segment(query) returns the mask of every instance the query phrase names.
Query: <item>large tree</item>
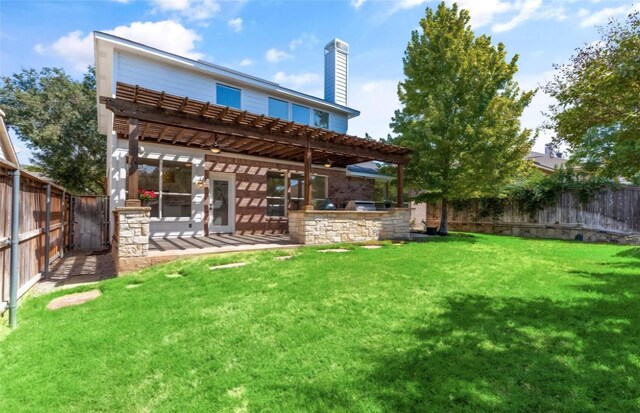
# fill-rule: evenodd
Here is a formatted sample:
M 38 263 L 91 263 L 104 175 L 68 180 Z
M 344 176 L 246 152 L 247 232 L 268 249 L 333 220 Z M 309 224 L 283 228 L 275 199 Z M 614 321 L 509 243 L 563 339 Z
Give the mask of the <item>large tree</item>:
M 455 3 L 450 9 L 442 2 L 435 11 L 427 7 L 426 15 L 420 22 L 420 29 L 413 31 L 403 59 L 406 79 L 399 83 L 398 94 L 402 108 L 396 111 L 391 124 L 397 136 L 392 140 L 413 150 L 412 161 L 406 166 L 406 177 L 409 184 L 422 190 L 416 201 L 442 201 L 440 232 L 447 233 L 448 205 L 450 201 L 495 195 L 523 166 L 523 159 L 532 145 L 531 130 L 522 130 L 519 120 L 523 110 L 530 102 L 535 91 L 522 93 L 513 77 L 517 70 L 517 55 L 507 61 L 505 46 L 501 43 L 493 45 L 490 37 L 484 35 L 476 37 L 470 27 L 468 10 L 459 10 Z
M 548 126 L 556 132 L 556 143 L 567 143 L 573 156 L 588 172 L 610 178 L 621 176 L 640 183 L 640 13 L 630 14 L 625 22 L 611 21 L 609 25 L 601 29 L 601 40 L 585 46 L 571 57 L 568 64 L 555 66 L 557 71 L 553 81 L 546 85 L 545 91 L 557 99 L 558 103 L 550 107 Z
M 6 123 L 32 151 L 34 165 L 49 178 L 71 191 L 78 193 L 105 193 L 106 138 L 97 132 L 97 125 L 95 72 L 91 67 L 81 80 L 74 80 L 60 68 L 45 68 L 40 71 L 32 69 L 24 70 L 9 77 L 3 77 L 0 92 L 0 106 L 6 113 Z

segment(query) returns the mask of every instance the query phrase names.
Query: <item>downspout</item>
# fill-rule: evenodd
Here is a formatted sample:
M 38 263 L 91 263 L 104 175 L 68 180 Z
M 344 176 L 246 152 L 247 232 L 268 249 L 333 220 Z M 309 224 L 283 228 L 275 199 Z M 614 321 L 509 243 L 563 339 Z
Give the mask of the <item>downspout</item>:
M 50 249 L 50 233 L 51 211 L 51 185 L 49 182 L 46 186 L 46 204 L 45 227 L 45 246 L 44 269 L 44 278 L 47 279 L 49 278 Z
M 12 189 L 11 230 L 10 253 L 10 288 L 9 315 L 10 327 L 15 329 L 17 322 L 17 310 L 19 273 L 19 231 L 20 201 L 20 170 L 8 171 L 13 178 Z

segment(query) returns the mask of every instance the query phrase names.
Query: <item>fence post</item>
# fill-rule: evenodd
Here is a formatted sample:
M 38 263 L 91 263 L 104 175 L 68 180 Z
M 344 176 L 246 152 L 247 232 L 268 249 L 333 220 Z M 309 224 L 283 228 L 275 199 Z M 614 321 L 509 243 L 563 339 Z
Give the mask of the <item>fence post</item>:
M 60 232 L 60 251 L 59 256 L 61 259 L 64 255 L 65 241 L 65 221 L 64 223 L 65 217 L 66 195 L 66 190 L 63 190 L 62 195 L 61 202 L 61 206 L 60 225 L 61 223 Z
M 75 205 L 75 198 L 72 196 L 70 196 L 69 203 L 69 250 L 73 250 L 74 248 L 74 222 L 75 216 L 74 211 Z
M 20 210 L 20 170 L 8 171 L 13 178 L 12 188 L 11 231 L 11 246 L 10 252 L 11 256 L 10 273 L 10 300 L 9 304 L 10 320 L 10 327 L 15 328 L 17 324 L 17 304 L 18 296 L 17 294 L 19 278 L 19 234 L 20 228 L 19 224 Z
M 44 277 L 47 280 L 49 276 L 50 247 L 50 229 L 51 207 L 51 185 L 49 182 L 46 186 L 46 204 L 45 227 L 45 242 Z

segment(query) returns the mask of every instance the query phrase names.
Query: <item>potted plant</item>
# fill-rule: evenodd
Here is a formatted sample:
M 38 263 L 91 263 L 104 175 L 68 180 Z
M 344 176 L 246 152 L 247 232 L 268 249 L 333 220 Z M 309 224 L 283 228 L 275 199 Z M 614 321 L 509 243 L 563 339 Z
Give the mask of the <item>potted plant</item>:
M 142 190 L 138 190 L 138 197 L 141 202 L 142 206 L 148 206 L 150 201 L 157 199 L 158 195 L 155 191 L 151 190 L 150 190 L 140 189 Z

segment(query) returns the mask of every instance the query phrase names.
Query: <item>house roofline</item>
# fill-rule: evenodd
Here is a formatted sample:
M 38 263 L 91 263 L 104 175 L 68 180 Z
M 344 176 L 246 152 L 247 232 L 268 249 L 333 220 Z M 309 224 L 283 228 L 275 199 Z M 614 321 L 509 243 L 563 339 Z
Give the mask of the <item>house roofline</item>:
M 192 59 L 158 49 L 147 45 L 99 31 L 94 31 L 94 46 L 97 51 L 97 41 L 101 40 L 113 43 L 116 49 L 118 46 L 151 54 L 158 58 L 169 60 L 176 64 L 176 63 L 189 66 L 193 69 L 212 74 L 216 74 L 247 85 L 260 88 L 269 91 L 312 102 L 325 108 L 347 114 L 349 119 L 361 115 L 358 110 L 330 102 L 320 98 L 303 93 L 281 86 L 277 83 L 273 82 L 205 61 Z M 96 60 L 99 58 L 96 52 Z

